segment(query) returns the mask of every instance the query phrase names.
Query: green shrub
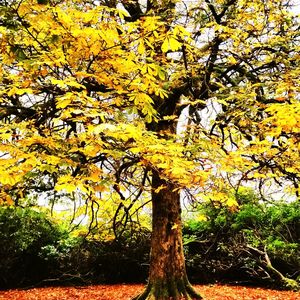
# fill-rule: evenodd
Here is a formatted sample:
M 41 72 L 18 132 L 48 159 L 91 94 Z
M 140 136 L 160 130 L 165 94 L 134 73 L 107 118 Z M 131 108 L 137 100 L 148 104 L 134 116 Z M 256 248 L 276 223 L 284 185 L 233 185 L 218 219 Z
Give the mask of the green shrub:
M 1 272 L 0 277 L 0 287 L 19 286 L 29 284 L 35 281 L 41 280 L 45 276 L 46 269 L 42 259 L 40 258 L 39 253 L 48 247 L 48 249 L 55 247 L 60 239 L 62 239 L 66 234 L 44 214 L 29 208 L 13 207 L 0 207 L 0 268 Z
M 84 283 L 141 282 L 146 281 L 149 264 L 150 238 L 150 230 L 138 227 L 125 229 L 119 239 L 109 240 L 90 240 L 80 237 L 75 237 L 68 233 L 62 225 L 55 224 L 46 214 L 35 211 L 29 208 L 11 207 L 0 207 L 0 286 L 3 288 L 35 285 L 42 282 L 55 283 Z M 192 281 L 203 282 L 220 281 L 262 283 L 274 284 L 284 286 L 278 279 L 270 277 L 267 281 L 263 263 L 264 257 L 259 252 L 267 251 L 273 266 L 288 278 L 298 280 L 300 265 L 299 259 L 300 255 L 299 243 L 300 213 L 299 204 L 295 202 L 291 203 L 278 202 L 270 204 L 261 203 L 250 193 L 236 196 L 241 206 L 236 210 L 222 206 L 216 207 L 211 202 L 201 206 L 198 214 L 207 218 L 191 219 L 186 222 L 183 231 L 187 270 Z M 47 281 L 50 277 L 53 281 Z
M 197 221 L 192 219 L 187 221 L 183 230 L 187 265 L 191 278 L 197 281 L 212 281 L 216 280 L 239 281 L 276 284 L 284 287 L 280 279 L 271 277 L 265 280 L 268 270 L 262 254 L 266 251 L 270 258 L 273 266 L 285 276 L 294 279 L 299 275 L 300 261 L 299 229 L 300 225 L 300 208 L 298 202 L 287 203 L 283 202 L 266 203 L 260 202 L 252 193 L 245 193 L 237 196 L 237 202 L 241 204 L 237 210 L 220 206 L 214 206 L 211 202 L 201 206 L 199 213 L 206 216 L 206 220 Z
M 74 237 L 65 230 L 63 225 L 54 224 L 47 215 L 28 208 L 12 207 L 0 207 L 0 288 L 25 287 L 40 284 L 56 284 L 73 283 L 86 284 L 104 282 L 137 282 L 145 281 L 148 274 L 148 269 L 150 246 L 150 231 L 146 229 L 125 230 L 123 235 L 117 240 L 102 241 L 98 240 L 88 240 L 81 237 Z

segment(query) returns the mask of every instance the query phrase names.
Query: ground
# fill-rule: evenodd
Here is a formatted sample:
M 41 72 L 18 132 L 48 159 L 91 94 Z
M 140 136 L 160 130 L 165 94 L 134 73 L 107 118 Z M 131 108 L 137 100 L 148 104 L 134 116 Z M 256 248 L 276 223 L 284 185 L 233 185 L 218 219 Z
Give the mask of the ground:
M 58 287 L 36 288 L 24 290 L 16 290 L 0 291 L 0 300 L 130 300 L 133 295 L 140 293 L 143 289 L 143 285 L 139 284 L 130 285 L 128 284 L 120 284 L 118 285 L 102 285 L 78 287 Z M 204 298 L 206 300 L 300 300 L 300 292 L 281 291 L 259 288 L 252 288 L 240 286 L 216 285 L 195 285 L 196 288 Z

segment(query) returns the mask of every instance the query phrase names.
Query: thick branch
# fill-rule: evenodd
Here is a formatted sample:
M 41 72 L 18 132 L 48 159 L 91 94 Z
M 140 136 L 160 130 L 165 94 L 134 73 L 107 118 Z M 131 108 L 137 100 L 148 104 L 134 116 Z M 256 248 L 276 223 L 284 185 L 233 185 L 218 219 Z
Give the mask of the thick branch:
M 125 17 L 125 20 L 133 22 L 139 19 L 143 14 L 143 13 L 141 9 L 140 5 L 138 1 L 124 0 L 122 1 L 121 1 L 123 5 L 130 15 L 129 17 Z

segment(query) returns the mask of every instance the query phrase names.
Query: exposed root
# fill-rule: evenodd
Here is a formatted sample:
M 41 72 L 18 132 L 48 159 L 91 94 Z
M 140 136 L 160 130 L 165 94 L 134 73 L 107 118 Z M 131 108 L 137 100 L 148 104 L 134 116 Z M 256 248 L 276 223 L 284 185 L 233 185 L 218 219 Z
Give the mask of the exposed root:
M 164 282 L 157 281 L 153 284 L 149 283 L 143 293 L 139 295 L 131 300 L 199 300 L 203 299 L 199 293 L 192 287 L 188 281 L 184 280 L 171 280 Z

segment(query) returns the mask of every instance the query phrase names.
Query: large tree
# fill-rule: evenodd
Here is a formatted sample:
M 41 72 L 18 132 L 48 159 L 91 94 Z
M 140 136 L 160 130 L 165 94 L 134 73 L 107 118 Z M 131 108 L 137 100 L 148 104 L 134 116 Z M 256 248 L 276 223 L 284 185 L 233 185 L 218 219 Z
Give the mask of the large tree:
M 116 235 L 139 212 L 138 199 L 144 204 L 150 199 L 153 206 L 150 274 L 147 289 L 135 299 L 202 299 L 189 283 L 186 275 L 181 232 L 180 201 L 183 191 L 192 199 L 207 199 L 237 205 L 233 199 L 226 197 L 228 189 L 238 189 L 244 181 L 257 181 L 261 189 L 272 180 L 279 185 L 285 185 L 298 195 L 299 189 L 299 72 L 299 26 L 297 17 L 292 15 L 289 1 L 254 0 L 144 1 L 42 0 L 9 0 L 1 2 L 0 19 L 1 52 L 0 61 L 0 135 L 1 141 L 0 188 L 2 201 L 19 203 L 22 199 L 35 194 L 54 199 L 64 197 L 84 199 L 88 205 L 99 208 L 106 203 L 116 203 L 116 212 L 113 222 Z

